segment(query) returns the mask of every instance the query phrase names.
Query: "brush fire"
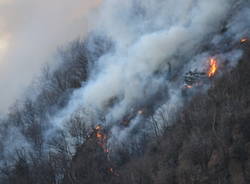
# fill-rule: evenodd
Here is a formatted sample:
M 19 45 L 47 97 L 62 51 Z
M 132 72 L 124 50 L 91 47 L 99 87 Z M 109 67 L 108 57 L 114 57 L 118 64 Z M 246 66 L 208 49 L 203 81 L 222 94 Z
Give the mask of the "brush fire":
M 209 63 L 208 77 L 213 77 L 216 73 L 218 69 L 218 67 L 217 60 L 215 58 L 211 58 L 209 62 Z
M 95 137 L 97 138 L 98 144 L 103 150 L 105 154 L 106 152 L 107 154 L 109 153 L 109 149 L 107 147 L 107 137 L 104 133 L 103 127 L 99 125 L 97 125 L 94 129 Z M 115 176 L 119 176 L 119 174 L 115 172 L 113 168 L 111 167 L 112 168 L 108 168 L 108 170 L 111 174 Z
M 240 41 L 240 43 L 244 43 L 248 41 L 248 39 L 246 38 L 242 38 Z
M 97 139 L 98 143 L 98 145 L 102 148 L 105 153 L 108 153 L 109 151 L 107 148 L 106 144 L 107 142 L 107 137 L 103 132 L 103 128 L 99 125 L 97 125 L 94 129 L 95 135 Z
M 190 89 L 194 87 L 202 86 L 208 79 L 214 77 L 216 74 L 218 70 L 218 62 L 216 58 L 212 57 L 208 60 L 208 67 L 207 72 L 201 71 L 201 72 L 196 69 L 193 72 L 192 70 L 186 73 L 184 77 L 184 81 L 185 83 L 184 88 Z
M 139 115 L 145 114 L 144 113 L 144 111 L 142 110 L 140 110 L 136 113 Z

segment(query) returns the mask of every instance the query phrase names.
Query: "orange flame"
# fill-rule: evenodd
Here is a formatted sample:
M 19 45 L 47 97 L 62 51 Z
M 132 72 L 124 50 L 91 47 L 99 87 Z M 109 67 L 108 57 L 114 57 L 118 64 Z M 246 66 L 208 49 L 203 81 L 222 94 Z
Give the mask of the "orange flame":
M 141 115 L 145 112 L 143 110 L 139 110 L 138 113 L 140 115 Z
M 109 151 L 106 147 L 107 140 L 107 136 L 103 133 L 102 128 L 100 125 L 98 125 L 94 128 L 95 132 L 95 135 L 98 141 L 98 145 L 102 148 L 105 153 L 108 153 Z
M 247 38 L 243 38 L 239 41 L 242 43 L 247 42 L 249 40 Z
M 104 138 L 102 134 L 99 132 L 98 133 L 97 131 L 96 136 L 98 139 L 103 139 Z
M 95 130 L 101 130 L 101 126 L 97 125 L 95 128 Z
M 218 67 L 217 60 L 215 58 L 211 58 L 209 62 L 209 63 L 208 77 L 213 77 L 218 69 Z
M 187 85 L 184 87 L 191 89 L 193 87 L 191 85 Z

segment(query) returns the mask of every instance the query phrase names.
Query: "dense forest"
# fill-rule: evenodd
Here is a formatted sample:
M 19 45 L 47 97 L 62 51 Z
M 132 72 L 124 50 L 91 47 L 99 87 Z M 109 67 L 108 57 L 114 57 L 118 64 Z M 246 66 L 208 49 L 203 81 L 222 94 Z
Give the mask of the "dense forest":
M 149 19 L 147 14 L 150 8 L 139 3 L 129 5 L 129 13 L 137 18 L 132 24 L 136 27 L 131 43 L 124 40 L 113 29 L 112 35 L 92 31 L 85 39 L 75 40 L 58 51 L 59 63 L 55 66 L 47 65 L 43 67 L 41 75 L 34 80 L 24 97 L 16 101 L 7 114 L 0 117 L 0 184 L 167 184 L 245 184 L 250 183 L 250 59 L 249 21 L 249 1 L 230 1 L 231 5 L 227 10 L 216 9 L 216 16 L 227 15 L 217 22 L 210 13 L 214 7 L 225 1 L 219 0 L 218 4 L 212 0 L 209 8 L 198 0 L 198 13 L 191 8 L 187 14 L 193 16 L 188 20 L 178 20 L 183 27 L 174 25 L 172 30 L 166 27 L 162 28 L 159 23 L 151 25 L 150 21 L 154 21 L 156 17 Z M 144 27 L 138 27 L 138 22 L 143 22 Z M 181 11 L 176 16 L 183 16 Z M 144 31 L 148 25 L 151 28 Z M 166 7 L 162 6 L 162 13 Z M 208 8 L 208 12 L 201 11 Z M 169 30 L 166 34 L 163 30 Z

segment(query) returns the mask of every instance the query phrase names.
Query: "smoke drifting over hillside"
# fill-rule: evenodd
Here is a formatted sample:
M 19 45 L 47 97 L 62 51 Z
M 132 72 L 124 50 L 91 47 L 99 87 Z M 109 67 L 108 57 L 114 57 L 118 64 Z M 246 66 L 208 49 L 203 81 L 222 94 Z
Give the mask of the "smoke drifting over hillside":
M 165 106 L 169 107 L 168 111 L 181 105 L 182 101 L 180 84 L 185 70 L 195 68 L 202 69 L 206 68 L 209 57 L 219 54 L 223 55 L 222 60 L 224 61 L 228 60 L 235 64 L 242 54 L 239 50 L 224 54 L 223 48 L 232 49 L 234 43 L 245 31 L 241 24 L 245 25 L 246 20 L 242 20 L 245 9 L 241 2 L 231 0 L 193 1 L 179 0 L 174 2 L 172 1 L 125 1 L 109 0 L 104 2 L 99 10 L 98 20 L 94 31 L 98 34 L 104 35 L 112 41 L 115 48 L 110 52 L 103 55 L 96 63 L 98 73 L 93 72 L 88 82 L 80 89 L 75 91 L 70 100 L 67 107 L 57 114 L 51 121 L 55 126 L 63 127 L 63 122 L 66 122 L 72 114 L 80 109 L 88 109 L 94 114 L 90 115 L 97 118 L 93 123 L 96 124 L 103 122 L 98 121 L 98 116 L 104 116 L 107 124 L 114 127 L 112 132 L 118 135 L 122 135 L 117 124 L 134 109 L 139 108 L 143 108 L 148 103 L 152 103 L 152 99 L 159 95 L 159 91 L 164 94 Z M 174 80 L 168 75 L 170 67 L 172 71 L 171 75 L 178 75 L 177 79 Z M 241 12 L 235 17 L 231 16 L 237 12 Z M 216 44 L 212 42 L 220 37 Z M 220 31 L 226 28 L 226 33 Z M 215 52 L 214 47 L 219 47 Z M 111 103 L 115 98 L 115 104 Z M 225 40 L 230 43 L 224 44 Z M 208 50 L 203 51 L 206 46 Z M 136 122 L 130 125 L 136 125 Z
M 96 133 L 96 137 L 104 151 L 112 158 L 119 146 L 141 141 L 144 135 L 161 134 L 161 130 L 173 122 L 176 114 L 184 104 L 198 92 L 205 93 L 212 83 L 213 79 L 232 69 L 243 55 L 239 44 L 244 36 L 248 42 L 250 22 L 248 14 L 250 6 L 249 1 L 223 0 L 105 0 L 100 3 L 95 13 L 90 16 L 91 28 L 83 45 L 78 43 L 72 46 L 65 55 L 67 61 L 55 75 L 44 73 L 45 79 L 41 95 L 23 104 L 24 108 L 17 106 L 9 116 L 4 117 L 2 121 L 7 125 L 0 130 L 5 134 L 0 134 L 2 147 L 8 147 L 5 152 L 0 152 L 3 159 L 2 165 L 11 163 L 17 155 L 15 150 L 21 150 L 28 155 L 33 154 L 46 160 L 48 155 L 53 154 L 61 158 L 61 152 L 73 156 L 79 145 Z M 32 9 L 30 17 L 20 17 L 15 24 L 6 25 L 6 33 L 10 31 L 9 44 L 0 70 L 5 70 L 1 75 L 0 86 L 5 86 L 0 98 L 7 100 L 2 104 L 7 104 L 17 94 L 10 91 L 23 87 L 44 61 L 51 56 L 56 47 L 83 34 L 86 25 L 80 23 L 86 12 L 80 7 L 93 6 L 85 2 L 72 3 L 67 1 L 60 7 L 62 1 L 51 1 L 48 9 L 44 1 L 37 5 L 30 2 L 18 4 L 18 11 L 25 11 Z M 186 74 L 205 79 L 191 82 Z M 14 134 L 18 138 L 18 142 L 11 144 Z M 157 133 L 152 127 L 157 120 Z M 9 81 L 14 80 L 13 86 L 8 87 Z M 12 76 L 21 75 L 18 81 Z M 74 129 L 74 135 L 69 131 L 70 127 Z M 57 171 L 60 179 L 63 171 Z M 25 24 L 29 25 L 22 28 L 18 27 Z M 27 68 L 30 72 L 24 74 Z M 189 83 L 185 82 L 184 75 Z M 2 13 L 8 15 L 9 11 Z
M 0 83 L 1 92 L 0 99 L 0 112 L 6 111 L 9 106 L 23 93 L 34 77 L 38 75 L 41 70 L 42 65 L 48 62 L 50 63 L 55 62 L 53 55 L 55 55 L 57 48 L 76 38 L 81 37 L 86 34 L 88 27 L 87 19 L 86 15 L 101 2 L 98 0 L 91 1 L 83 0 L 77 0 L 73 2 L 65 0 L 61 0 L 49 1 L 50 0 L 41 1 L 25 0 L 21 1 L 1 0 L 0 4 Z

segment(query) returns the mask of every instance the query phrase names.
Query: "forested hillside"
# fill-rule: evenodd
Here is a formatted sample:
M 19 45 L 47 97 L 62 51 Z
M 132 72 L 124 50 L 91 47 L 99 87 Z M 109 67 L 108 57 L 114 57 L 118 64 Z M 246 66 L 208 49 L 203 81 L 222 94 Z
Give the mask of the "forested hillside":
M 57 54 L 59 62 L 56 66 L 47 65 L 42 68 L 41 75 L 34 80 L 24 97 L 17 100 L 8 113 L 0 116 L 0 184 L 178 184 L 250 184 L 250 36 L 250 1 L 214 0 L 207 2 L 200 0 L 195 1 L 177 0 L 180 4 L 159 0 L 159 4 L 152 1 L 130 1 L 119 4 L 114 0 L 110 0 L 102 4 L 97 28 L 89 33 L 86 38 L 73 41 L 60 49 Z

